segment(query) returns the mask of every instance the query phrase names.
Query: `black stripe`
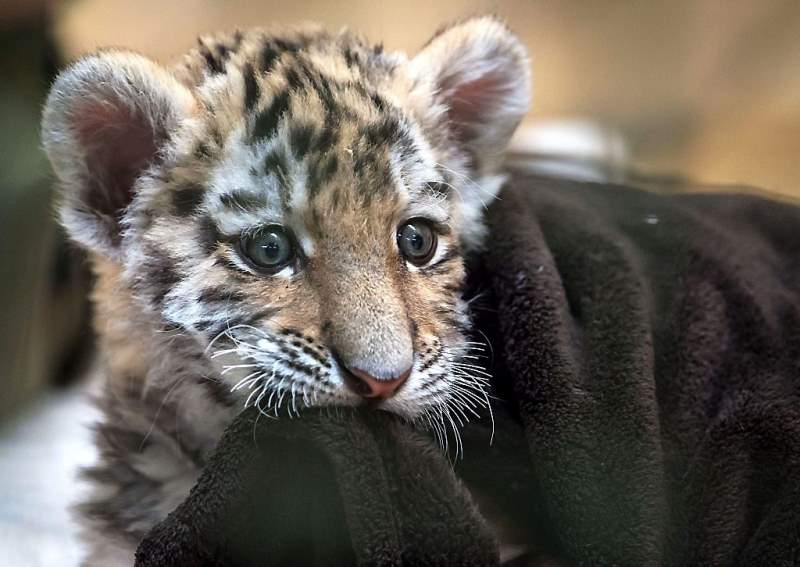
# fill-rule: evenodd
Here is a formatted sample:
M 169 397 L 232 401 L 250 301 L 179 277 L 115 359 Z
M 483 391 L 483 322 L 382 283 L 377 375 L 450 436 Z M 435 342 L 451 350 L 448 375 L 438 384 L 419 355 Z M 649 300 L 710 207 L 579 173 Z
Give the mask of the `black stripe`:
M 332 78 L 324 77 L 318 73 L 312 75 L 309 73 L 312 87 L 314 88 L 321 100 L 328 114 L 330 120 L 332 116 L 339 117 L 355 118 L 352 110 L 347 108 L 343 108 L 336 104 L 331 86 L 336 83 Z
M 350 68 L 359 66 L 359 55 L 353 50 L 351 46 L 346 46 L 343 53 L 346 64 Z
M 270 72 L 283 53 L 296 53 L 302 49 L 303 44 L 295 41 L 279 38 L 271 38 L 266 40 L 261 52 L 260 61 L 260 65 L 262 72 Z
M 222 43 L 218 43 L 215 48 L 216 54 L 218 58 L 223 65 L 229 58 L 231 54 L 231 50 L 226 44 Z
M 224 241 L 223 235 L 220 232 L 214 220 L 209 217 L 203 217 L 200 221 L 199 227 L 200 233 L 200 244 L 207 255 L 211 255 L 217 248 L 220 243 Z
M 314 142 L 314 151 L 321 153 L 323 153 L 327 151 L 338 141 L 339 133 L 338 125 L 336 121 L 331 121 L 322 130 L 316 138 Z
M 394 148 L 401 154 L 401 161 L 405 163 L 407 167 L 411 168 L 423 164 L 422 158 L 417 153 L 416 145 L 406 137 L 404 135 L 401 140 L 395 143 Z
M 301 89 L 304 85 L 304 81 L 303 77 L 298 69 L 293 67 L 286 69 L 285 72 L 284 77 L 290 90 L 297 90 Z M 301 65 L 297 62 L 295 62 L 296 65 Z
M 285 178 L 288 172 L 288 161 L 284 151 L 276 148 L 269 152 L 264 159 L 264 166 L 266 174 L 275 173 L 280 179 Z
M 373 103 L 379 111 L 383 111 L 386 107 L 386 103 L 382 97 L 376 93 L 372 92 L 369 96 Z
M 266 307 L 241 319 L 239 324 L 254 326 L 254 324 L 264 319 L 274 317 L 279 311 L 280 313 L 280 308 L 276 307 Z
M 437 262 L 434 266 L 437 266 L 443 263 L 448 262 L 456 258 L 460 258 L 460 248 L 457 246 L 453 246 L 445 252 L 442 256 Z
M 211 45 L 206 44 L 202 38 L 198 38 L 199 51 L 204 59 L 209 70 L 214 74 L 220 74 L 224 72 L 226 62 L 234 51 L 227 45 L 223 43 L 215 43 Z
M 346 87 L 355 91 L 364 98 L 372 102 L 373 105 L 380 111 L 386 110 L 389 105 L 376 91 L 369 89 L 363 82 L 355 82 L 351 80 L 348 80 L 340 83 L 340 88 Z
M 170 259 L 162 256 L 156 252 L 151 250 L 149 253 L 149 257 L 142 267 L 147 287 L 151 291 L 153 301 L 159 305 L 163 302 L 164 298 L 181 280 L 181 276 L 173 266 L 175 264 Z
M 320 157 L 309 164 L 308 189 L 311 198 L 317 193 L 321 186 L 328 182 L 336 174 L 338 167 L 338 157 L 335 153 L 331 153 L 327 158 Z
M 207 46 L 203 44 L 201 40 L 197 40 L 200 41 L 200 52 L 204 59 L 205 59 L 206 65 L 213 74 L 221 74 L 224 70 L 224 66 L 210 50 Z
M 234 327 L 238 325 L 248 325 L 253 326 L 264 319 L 272 317 L 280 311 L 280 308 L 268 307 L 246 316 L 233 317 L 222 321 L 217 320 L 213 321 L 214 325 L 208 324 L 211 322 L 206 323 L 205 328 L 200 330 L 207 330 L 210 336 L 217 336 L 228 328 Z M 197 324 L 194 327 L 199 328 Z
M 219 197 L 221 204 L 227 208 L 249 211 L 257 211 L 267 206 L 268 204 L 265 197 L 261 195 L 257 195 L 240 191 L 224 194 Z
M 194 155 L 197 159 L 204 160 L 210 159 L 212 156 L 212 152 L 209 146 L 206 142 L 202 142 L 197 145 L 194 152 Z
M 330 77 L 326 77 L 319 71 L 311 66 L 311 64 L 299 58 L 295 58 L 292 68 L 287 71 L 287 81 L 297 89 L 306 85 L 315 91 L 329 115 L 338 116 L 352 116 L 352 111 L 346 108 L 337 108 L 331 86 L 336 86 L 341 87 L 336 80 Z
M 239 291 L 228 288 L 219 287 L 203 288 L 198 297 L 198 301 L 205 303 L 234 302 L 238 302 L 242 301 L 246 298 L 245 294 Z
M 205 192 L 204 188 L 197 184 L 191 183 L 176 188 L 172 194 L 172 205 L 175 214 L 181 217 L 185 217 L 190 216 L 196 213 L 202 204 Z
M 459 251 L 454 248 L 449 250 L 434 264 L 424 268 L 425 272 L 431 274 L 436 275 L 447 272 L 451 268 L 448 264 L 455 260 L 460 258 Z
M 302 159 L 309 151 L 314 134 L 314 128 L 308 124 L 294 124 L 290 130 L 290 143 L 295 156 L 299 159 Z
M 226 39 L 224 40 L 210 39 L 208 44 L 201 38 L 198 39 L 199 51 L 205 60 L 207 66 L 213 74 L 222 74 L 225 70 L 225 64 L 239 49 L 243 41 L 243 36 L 242 32 L 236 31 L 231 40 Z
M 251 138 L 253 143 L 269 138 L 275 131 L 283 114 L 288 110 L 290 99 L 290 92 L 285 90 L 275 95 L 269 107 L 259 114 L 256 119 Z
M 230 277 L 236 277 L 243 280 L 240 276 L 241 275 L 249 277 L 251 279 L 259 277 L 253 274 L 245 269 L 241 267 L 227 257 L 223 256 L 215 259 L 215 264 L 226 269 L 232 270 L 236 274 L 230 274 Z
M 282 53 L 271 41 L 265 43 L 262 49 L 260 59 L 260 68 L 262 72 L 267 73 L 271 71 L 275 63 Z
M 236 403 L 232 395 L 231 388 L 219 380 L 211 378 L 198 378 L 198 383 L 205 387 L 212 401 L 220 405 L 231 407 Z
M 321 178 L 326 181 L 333 177 L 338 169 L 338 156 L 335 154 L 331 154 L 326 163 L 323 169 Z
M 244 102 L 245 106 L 245 111 L 248 113 L 254 109 L 260 96 L 260 90 L 254 70 L 251 64 L 247 63 L 242 71 L 244 79 L 245 98 Z
M 400 126 L 398 122 L 394 117 L 386 116 L 377 121 L 367 125 L 363 128 L 361 133 L 364 139 L 371 145 L 383 145 L 389 142 L 394 142 L 399 138 L 400 130 Z

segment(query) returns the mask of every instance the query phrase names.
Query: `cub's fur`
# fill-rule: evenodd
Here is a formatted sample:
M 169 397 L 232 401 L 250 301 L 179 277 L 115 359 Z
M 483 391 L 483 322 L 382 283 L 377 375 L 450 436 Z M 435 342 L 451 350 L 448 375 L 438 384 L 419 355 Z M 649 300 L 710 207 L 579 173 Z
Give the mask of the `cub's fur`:
M 215 441 L 236 412 L 249 403 L 274 416 L 286 416 L 310 405 L 354 405 L 366 402 L 351 380 L 365 374 L 374 388 L 406 382 L 368 403 L 431 427 L 440 437 L 487 404 L 483 374 L 472 361 L 467 305 L 461 296 L 464 253 L 479 245 L 484 234 L 481 212 L 499 189 L 498 162 L 511 134 L 527 109 L 530 90 L 526 52 L 515 37 L 496 19 L 481 16 L 442 30 L 414 57 L 384 51 L 345 31 L 334 35 L 312 26 L 280 31 L 260 29 L 204 38 L 177 66 L 167 68 L 133 52 L 103 51 L 80 60 L 58 76 L 44 111 L 43 142 L 61 185 L 60 217 L 73 238 L 89 250 L 97 279 L 94 299 L 105 386 L 99 402 L 105 417 L 96 429 L 101 461 L 87 473 L 95 491 L 82 506 L 92 565 L 131 564 L 135 547 L 145 532 L 186 496 Z M 413 241 L 414 247 L 435 241 L 429 258 L 411 262 L 397 235 L 408 223 L 431 231 Z M 289 254 L 281 268 L 266 272 L 254 264 L 246 243 L 266 235 L 274 239 L 255 251 Z

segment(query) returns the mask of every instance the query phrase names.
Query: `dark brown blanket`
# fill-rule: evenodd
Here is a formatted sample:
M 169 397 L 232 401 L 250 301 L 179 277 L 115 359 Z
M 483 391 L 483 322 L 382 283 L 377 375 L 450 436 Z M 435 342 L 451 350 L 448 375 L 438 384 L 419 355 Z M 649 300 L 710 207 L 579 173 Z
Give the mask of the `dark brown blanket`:
M 492 532 L 459 483 L 458 476 L 492 499 L 541 552 L 567 565 L 800 565 L 800 208 L 750 196 L 710 195 L 661 196 L 625 187 L 551 180 L 518 174 L 490 208 L 488 251 L 471 269 L 472 287 L 484 294 L 477 311 L 480 326 L 492 343 L 495 394 L 508 403 L 498 405 L 497 442 L 489 448 L 485 422 L 466 430 L 465 457 L 452 472 L 448 460 L 412 429 L 383 414 L 311 412 L 295 421 L 254 423 L 247 413 L 232 426 L 191 496 L 141 544 L 136 565 L 387 564 L 496 565 L 498 558 Z

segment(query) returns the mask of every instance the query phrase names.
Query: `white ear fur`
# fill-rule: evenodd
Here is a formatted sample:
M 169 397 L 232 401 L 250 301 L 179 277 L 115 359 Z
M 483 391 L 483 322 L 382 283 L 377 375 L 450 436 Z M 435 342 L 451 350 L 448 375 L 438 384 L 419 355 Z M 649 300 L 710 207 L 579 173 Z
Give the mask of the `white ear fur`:
M 466 173 L 455 181 L 460 187 L 455 198 L 462 221 L 461 241 L 468 249 L 480 246 L 486 230 L 482 220 L 485 207 L 498 193 L 504 180 L 497 170 L 512 134 L 528 110 L 531 88 L 529 62 L 526 49 L 504 24 L 491 16 L 472 18 L 448 28 L 438 34 L 409 62 L 408 75 L 411 82 L 410 100 L 414 110 L 428 126 L 446 131 L 451 141 L 456 144 L 465 160 L 459 166 Z
M 452 137 L 467 152 L 479 174 L 490 173 L 503 153 L 513 132 L 528 110 L 531 87 L 528 55 L 525 48 L 504 24 L 489 15 L 470 19 L 446 29 L 434 37 L 410 63 L 410 72 L 414 83 L 428 92 L 435 102 L 433 106 L 442 105 L 436 112 L 443 114 Z
M 121 233 L 121 217 L 133 197 L 134 185 L 140 174 L 157 161 L 165 144 L 182 119 L 189 115 L 195 103 L 192 94 L 165 69 L 143 56 L 126 52 L 106 52 L 87 57 L 77 62 L 59 75 L 50 92 L 43 112 L 42 133 L 43 145 L 62 187 L 60 210 L 61 221 L 74 239 L 86 246 L 110 256 L 115 256 Z

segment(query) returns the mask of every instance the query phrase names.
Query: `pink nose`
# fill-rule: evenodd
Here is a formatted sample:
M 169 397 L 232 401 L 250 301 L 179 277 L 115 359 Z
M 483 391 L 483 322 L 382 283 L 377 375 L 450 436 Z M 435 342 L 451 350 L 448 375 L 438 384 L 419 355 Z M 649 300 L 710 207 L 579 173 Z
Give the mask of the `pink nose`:
M 393 396 L 410 375 L 412 369 L 410 367 L 395 378 L 383 379 L 379 379 L 362 370 L 355 368 L 348 369 L 345 373 L 345 380 L 349 387 L 356 393 L 366 399 L 387 399 Z

